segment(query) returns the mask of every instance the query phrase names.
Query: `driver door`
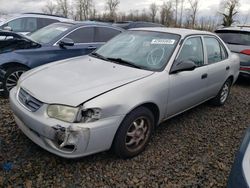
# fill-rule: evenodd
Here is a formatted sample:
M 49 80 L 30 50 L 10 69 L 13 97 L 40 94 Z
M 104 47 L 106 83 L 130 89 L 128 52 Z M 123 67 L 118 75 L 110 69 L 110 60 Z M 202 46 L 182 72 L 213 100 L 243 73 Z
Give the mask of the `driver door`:
M 190 71 L 184 71 L 169 75 L 169 81 L 170 85 L 169 90 L 167 110 L 167 117 L 173 116 L 182 112 L 204 101 L 209 97 L 207 93 L 208 79 L 208 69 L 205 65 L 204 51 L 202 39 L 200 36 L 193 36 L 188 38 L 184 41 L 179 54 L 175 62 L 179 62 L 187 60 L 193 61 L 197 66 L 194 70 Z

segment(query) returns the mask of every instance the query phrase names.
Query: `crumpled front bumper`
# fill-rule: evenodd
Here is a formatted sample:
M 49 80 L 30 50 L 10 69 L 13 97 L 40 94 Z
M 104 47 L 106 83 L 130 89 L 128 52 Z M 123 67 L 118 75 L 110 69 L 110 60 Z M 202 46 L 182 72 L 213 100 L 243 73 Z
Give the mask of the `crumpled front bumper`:
M 48 117 L 46 112 L 48 104 L 44 104 L 41 108 L 35 112 L 30 112 L 18 101 L 17 96 L 17 91 L 16 87 L 11 90 L 10 95 L 10 104 L 13 111 L 16 123 L 25 135 L 32 140 L 32 141 L 46 150 L 59 156 L 66 158 L 76 158 L 85 156 L 110 149 L 116 132 L 118 128 L 124 117 L 124 115 L 119 116 L 115 116 L 97 121 L 92 123 L 69 123 L 61 121 Z

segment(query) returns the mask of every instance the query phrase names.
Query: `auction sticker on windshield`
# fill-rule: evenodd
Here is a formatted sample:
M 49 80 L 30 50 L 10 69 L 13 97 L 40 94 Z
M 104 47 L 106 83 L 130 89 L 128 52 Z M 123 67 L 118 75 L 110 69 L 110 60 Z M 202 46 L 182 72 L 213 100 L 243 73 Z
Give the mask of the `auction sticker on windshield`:
M 57 27 L 56 30 L 63 31 L 63 32 L 67 30 L 68 28 L 61 27 Z
M 175 41 L 174 39 L 153 39 L 151 42 L 151 44 L 163 44 L 172 45 L 176 42 Z

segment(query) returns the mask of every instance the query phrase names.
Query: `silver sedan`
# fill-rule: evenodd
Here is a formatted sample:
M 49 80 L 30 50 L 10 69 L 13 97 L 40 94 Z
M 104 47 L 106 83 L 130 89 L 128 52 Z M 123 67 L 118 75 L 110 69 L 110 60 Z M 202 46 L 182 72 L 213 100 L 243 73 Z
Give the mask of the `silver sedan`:
M 162 122 L 210 99 L 213 104 L 220 106 L 226 102 L 230 92 L 230 88 L 237 78 L 239 73 L 239 58 L 235 55 L 231 54 L 227 47 L 221 39 L 212 33 L 192 30 L 164 28 L 148 28 L 131 30 L 117 36 L 91 55 L 64 60 L 36 68 L 24 74 L 15 88 L 11 90 L 10 101 L 16 122 L 22 131 L 34 142 L 48 151 L 65 158 L 76 158 L 111 149 L 120 157 L 125 158 L 136 156 L 144 150 L 155 128 Z

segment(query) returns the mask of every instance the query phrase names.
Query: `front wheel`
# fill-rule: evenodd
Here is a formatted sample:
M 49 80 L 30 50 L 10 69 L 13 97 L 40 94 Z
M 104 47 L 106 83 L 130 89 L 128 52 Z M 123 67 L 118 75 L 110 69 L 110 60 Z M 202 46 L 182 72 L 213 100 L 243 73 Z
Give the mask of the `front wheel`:
M 3 95 L 4 97 L 8 97 L 9 95 L 10 90 L 17 85 L 19 79 L 22 74 L 28 70 L 26 67 L 12 67 L 7 69 L 3 79 Z
M 232 84 L 232 82 L 229 78 L 223 85 L 217 96 L 213 99 L 211 100 L 212 104 L 216 106 L 220 106 L 224 105 L 227 100 L 230 93 L 231 86 Z
M 116 155 L 117 155 L 122 158 L 130 158 L 135 156 L 142 152 L 145 148 L 150 139 L 152 133 L 154 128 L 154 117 L 151 111 L 148 109 L 144 107 L 139 107 L 127 115 L 121 124 L 118 130 L 114 139 L 113 145 L 113 149 Z

